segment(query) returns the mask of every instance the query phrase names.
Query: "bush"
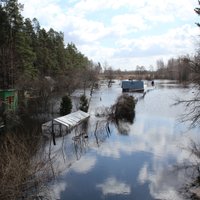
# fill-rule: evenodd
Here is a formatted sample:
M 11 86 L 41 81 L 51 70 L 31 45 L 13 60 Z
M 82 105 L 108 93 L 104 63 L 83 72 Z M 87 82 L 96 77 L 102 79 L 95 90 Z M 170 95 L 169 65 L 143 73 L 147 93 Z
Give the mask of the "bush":
M 48 187 L 48 183 L 54 179 L 55 172 L 53 171 L 52 164 L 53 161 L 49 158 L 49 154 L 48 154 L 41 148 L 43 144 L 42 138 L 37 136 L 37 130 L 31 132 L 31 133 L 22 127 L 20 135 L 16 132 L 9 132 L 4 134 L 0 134 L 0 184 L 0 199 L 4 200 L 29 199 L 39 199 L 39 195 L 43 194 L 44 197 L 48 196 L 50 190 Z
M 127 122 L 133 123 L 133 120 L 135 116 L 135 101 L 134 97 L 126 95 L 120 95 L 122 96 L 118 97 L 116 104 L 113 105 L 111 109 L 112 111 L 112 118 L 116 120 L 117 123 L 119 119 Z
M 86 96 L 84 95 L 83 94 L 80 98 L 80 105 L 79 109 L 85 112 L 89 111 L 88 110 L 88 106 L 89 108 L 88 104 L 88 100 Z
M 66 115 L 70 113 L 72 108 L 72 102 L 69 96 L 66 95 L 62 97 L 62 99 L 60 107 L 60 115 L 62 116 Z

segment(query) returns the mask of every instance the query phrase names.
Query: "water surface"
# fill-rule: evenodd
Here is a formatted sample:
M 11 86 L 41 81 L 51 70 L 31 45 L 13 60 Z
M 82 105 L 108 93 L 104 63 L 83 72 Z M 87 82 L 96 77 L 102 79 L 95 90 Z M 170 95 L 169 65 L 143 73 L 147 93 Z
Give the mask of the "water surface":
M 182 186 L 189 181 L 188 176 L 185 171 L 175 170 L 175 165 L 180 165 L 185 161 L 190 162 L 193 158 L 188 151 L 183 150 L 189 146 L 191 139 L 197 141 L 200 139 L 198 135 L 200 129 L 188 129 L 189 123 L 180 123 L 178 119 L 181 115 L 185 113 L 185 109 L 183 105 L 174 106 L 175 100 L 178 96 L 185 98 L 193 94 L 191 88 L 186 88 L 174 82 L 164 81 L 155 81 L 155 88 L 147 86 L 145 95 L 142 93 L 134 94 L 138 100 L 136 107 L 135 118 L 133 124 L 123 124 L 119 127 L 112 123 L 108 123 L 105 118 L 99 118 L 95 117 L 95 113 L 100 112 L 104 108 L 114 104 L 118 96 L 122 94 L 119 80 L 117 81 L 109 88 L 104 84 L 94 92 L 90 103 L 90 107 L 89 111 L 91 115 L 88 125 L 84 131 L 88 131 L 88 138 L 82 137 L 78 140 L 74 140 L 74 135 L 81 130 L 76 130 L 62 138 L 57 139 L 57 145 L 53 147 L 57 154 L 57 158 L 56 165 L 61 174 L 55 182 L 52 188 L 54 199 L 65 199 L 76 200 L 80 199 L 95 200 L 107 199 L 112 200 L 140 200 L 163 199 L 176 200 L 185 199 L 179 191 Z

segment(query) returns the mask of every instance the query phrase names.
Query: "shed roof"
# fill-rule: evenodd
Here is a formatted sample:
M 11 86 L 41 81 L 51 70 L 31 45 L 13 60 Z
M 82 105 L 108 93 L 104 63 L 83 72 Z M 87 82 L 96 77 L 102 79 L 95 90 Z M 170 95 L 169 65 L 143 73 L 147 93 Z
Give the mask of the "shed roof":
M 122 81 L 122 88 L 125 89 L 132 89 L 130 88 L 136 89 L 140 89 L 144 88 L 144 84 L 143 81 L 139 80 L 137 81 Z
M 89 114 L 84 112 L 80 110 L 77 111 L 69 114 L 58 118 L 55 118 L 54 121 L 66 126 L 66 127 L 71 128 L 75 127 L 77 125 L 90 116 L 89 115 Z

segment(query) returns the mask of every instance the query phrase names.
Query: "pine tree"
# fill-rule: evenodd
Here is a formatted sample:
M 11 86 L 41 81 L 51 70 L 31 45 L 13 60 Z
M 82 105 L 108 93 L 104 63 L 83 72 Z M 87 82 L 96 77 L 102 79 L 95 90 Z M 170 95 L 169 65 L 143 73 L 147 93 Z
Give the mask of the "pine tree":
M 72 108 L 72 102 L 69 96 L 66 95 L 62 97 L 62 100 L 60 106 L 60 114 L 61 116 L 66 115 L 70 113 Z
M 0 33 L 0 87 L 1 87 L 0 89 L 5 89 L 9 87 L 11 80 L 10 82 L 9 70 L 11 66 L 10 65 L 10 57 L 9 50 L 10 52 L 9 43 L 9 37 L 10 29 L 11 29 L 9 21 L 8 16 L 4 8 L 0 5 L 0 28 L 1 26 Z
M 80 105 L 79 109 L 85 112 L 87 112 L 89 107 L 88 102 L 88 100 L 86 96 L 84 95 L 83 94 L 80 98 Z

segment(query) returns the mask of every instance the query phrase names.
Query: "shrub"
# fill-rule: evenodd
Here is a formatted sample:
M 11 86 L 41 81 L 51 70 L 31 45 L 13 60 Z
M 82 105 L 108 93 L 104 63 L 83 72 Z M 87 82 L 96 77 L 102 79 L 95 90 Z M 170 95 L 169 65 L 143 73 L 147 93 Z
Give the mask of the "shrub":
M 88 110 L 89 105 L 88 104 L 88 100 L 86 96 L 84 95 L 83 94 L 80 98 L 80 105 L 79 109 L 85 112 L 89 111 Z
M 0 178 L 0 199 L 4 200 L 29 199 L 38 199 L 41 194 L 45 197 L 48 197 L 50 189 L 48 187 L 48 183 L 54 179 L 55 172 L 52 166 L 53 161 L 45 151 L 43 151 L 42 145 L 44 144 L 41 137 L 37 136 L 37 130 L 30 132 L 22 127 L 21 128 L 21 133 L 19 134 L 16 132 L 8 132 L 4 134 L 0 134 Z
M 72 102 L 69 96 L 66 95 L 62 97 L 62 99 L 60 107 L 60 114 L 61 116 L 66 115 L 70 113 L 72 108 Z
M 113 105 L 111 109 L 112 111 L 111 116 L 112 114 L 112 118 L 116 120 L 116 123 L 118 120 L 122 120 L 128 122 L 133 123 L 133 120 L 135 116 L 135 101 L 134 97 L 126 95 L 120 95 L 122 96 L 118 97 L 117 102 Z

